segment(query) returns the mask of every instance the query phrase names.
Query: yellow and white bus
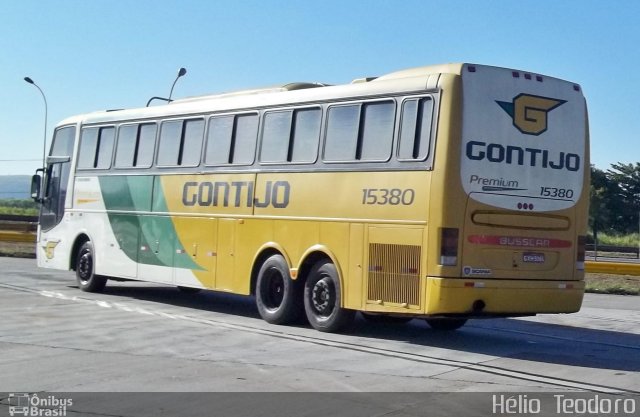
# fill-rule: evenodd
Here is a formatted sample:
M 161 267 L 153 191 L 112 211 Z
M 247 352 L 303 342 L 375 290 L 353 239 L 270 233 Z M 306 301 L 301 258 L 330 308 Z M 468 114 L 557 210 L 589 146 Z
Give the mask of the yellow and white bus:
M 78 286 L 85 291 L 102 291 L 108 279 L 130 279 L 173 285 L 187 292 L 205 289 L 255 296 L 259 314 L 269 323 L 286 324 L 305 314 L 312 327 L 322 331 L 339 331 L 349 324 L 358 310 L 371 320 L 425 318 L 432 328 L 448 330 L 462 326 L 468 318 L 501 317 L 578 311 L 582 303 L 589 178 L 588 126 L 585 100 L 579 85 L 535 73 L 473 64 L 451 64 L 410 69 L 336 86 L 308 83 L 177 100 L 162 106 L 91 113 L 65 119 L 56 128 L 45 172 L 34 177 L 33 194 L 42 204 L 37 250 L 38 266 L 76 271 Z

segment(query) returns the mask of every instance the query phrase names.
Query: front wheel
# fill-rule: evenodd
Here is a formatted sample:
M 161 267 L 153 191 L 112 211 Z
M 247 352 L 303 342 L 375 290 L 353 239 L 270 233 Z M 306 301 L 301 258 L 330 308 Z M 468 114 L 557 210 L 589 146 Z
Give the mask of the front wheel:
M 76 264 L 76 279 L 79 287 L 82 291 L 89 292 L 102 292 L 106 286 L 107 278 L 95 274 L 94 255 L 94 249 L 91 242 L 87 240 L 80 248 L 77 255 Z
M 451 331 L 456 330 L 462 327 L 467 321 L 467 319 L 449 318 L 435 318 L 431 319 L 424 319 L 433 330 L 442 331 Z
M 304 305 L 307 318 L 312 327 L 319 331 L 328 332 L 336 332 L 344 329 L 352 323 L 355 315 L 355 311 L 341 308 L 341 290 L 338 276 L 336 268 L 334 264 L 328 261 L 319 261 L 312 269 L 305 283 L 304 296 Z

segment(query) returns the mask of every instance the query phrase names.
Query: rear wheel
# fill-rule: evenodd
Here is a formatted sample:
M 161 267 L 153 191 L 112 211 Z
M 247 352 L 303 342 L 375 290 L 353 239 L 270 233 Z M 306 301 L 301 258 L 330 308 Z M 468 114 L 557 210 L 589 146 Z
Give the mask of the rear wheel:
M 337 271 L 335 265 L 328 261 L 319 261 L 312 269 L 305 283 L 304 296 L 304 305 L 307 318 L 312 327 L 319 331 L 328 332 L 336 332 L 344 329 L 352 323 L 355 315 L 355 311 L 341 308 L 341 291 Z
M 256 303 L 260 316 L 266 321 L 273 324 L 287 324 L 293 322 L 300 316 L 302 311 L 301 298 L 298 282 L 292 280 L 290 275 L 288 266 L 282 255 L 277 254 L 270 257 L 263 263 L 258 273 L 256 288 Z
M 431 319 L 424 319 L 433 330 L 442 331 L 451 331 L 456 330 L 462 327 L 467 321 L 467 319 L 451 318 L 435 318 Z
M 107 278 L 95 274 L 95 267 L 94 263 L 95 259 L 93 246 L 91 242 L 87 241 L 79 248 L 76 260 L 76 279 L 79 287 L 82 291 L 89 292 L 102 292 L 106 286 Z

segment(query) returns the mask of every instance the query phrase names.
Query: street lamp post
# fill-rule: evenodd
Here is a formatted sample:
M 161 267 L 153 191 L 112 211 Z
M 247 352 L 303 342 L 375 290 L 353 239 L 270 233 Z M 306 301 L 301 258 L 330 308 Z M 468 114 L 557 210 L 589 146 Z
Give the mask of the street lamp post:
M 170 92 L 168 101 L 170 102 L 172 101 L 171 99 L 174 87 L 179 78 L 185 75 L 187 71 L 186 70 L 185 68 L 180 68 L 177 76 L 172 85 Z
M 44 128 L 43 148 L 42 159 L 42 165 L 43 169 L 46 169 L 46 151 L 47 129 L 47 125 L 48 107 L 46 97 L 41 88 L 29 77 L 25 77 L 24 80 L 28 83 L 34 85 L 39 91 L 43 98 L 45 107 Z
M 169 104 L 172 100 L 172 96 L 173 90 L 179 78 L 183 77 L 187 72 L 188 71 L 184 68 L 180 68 L 178 74 L 173 83 L 170 91 L 169 98 L 159 97 L 160 96 L 155 96 L 149 99 L 146 105 L 146 107 L 150 107 L 149 106 L 153 100 L 160 100 L 165 101 Z

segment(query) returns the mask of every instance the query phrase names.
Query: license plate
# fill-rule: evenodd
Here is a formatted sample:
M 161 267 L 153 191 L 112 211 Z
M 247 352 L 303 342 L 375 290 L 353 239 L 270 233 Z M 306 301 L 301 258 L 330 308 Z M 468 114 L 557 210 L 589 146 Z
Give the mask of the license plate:
M 523 262 L 526 263 L 533 263 L 540 264 L 545 263 L 545 254 L 543 253 L 524 253 L 523 256 Z

